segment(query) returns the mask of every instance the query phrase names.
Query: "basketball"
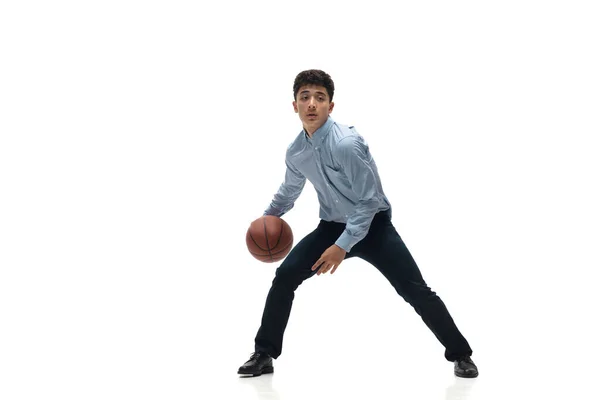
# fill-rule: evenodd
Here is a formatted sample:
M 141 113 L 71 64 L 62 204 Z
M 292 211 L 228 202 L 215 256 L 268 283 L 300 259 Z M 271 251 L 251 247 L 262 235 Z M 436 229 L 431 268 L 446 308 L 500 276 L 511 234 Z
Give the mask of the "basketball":
M 247 247 L 251 255 L 258 260 L 267 263 L 277 262 L 285 258 L 291 249 L 293 244 L 293 234 L 291 228 L 284 220 L 279 217 L 270 215 L 265 215 L 252 222 L 246 233 L 246 241 Z

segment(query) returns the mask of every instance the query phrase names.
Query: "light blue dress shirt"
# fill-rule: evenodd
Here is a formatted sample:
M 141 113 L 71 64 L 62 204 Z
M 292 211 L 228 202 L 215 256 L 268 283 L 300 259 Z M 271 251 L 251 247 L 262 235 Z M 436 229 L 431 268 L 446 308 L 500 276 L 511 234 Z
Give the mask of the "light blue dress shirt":
M 347 126 L 336 123 L 330 116 L 327 120 L 310 138 L 303 130 L 288 147 L 285 160 L 287 166 L 284 180 L 264 214 L 280 217 L 293 208 L 295 202 L 303 190 L 307 179 L 312 183 L 316 191 L 320 205 L 319 217 L 324 220 L 345 223 L 345 229 L 335 244 L 348 252 L 367 234 L 375 213 L 392 208 L 383 191 L 376 165 L 365 139 L 351 126 Z

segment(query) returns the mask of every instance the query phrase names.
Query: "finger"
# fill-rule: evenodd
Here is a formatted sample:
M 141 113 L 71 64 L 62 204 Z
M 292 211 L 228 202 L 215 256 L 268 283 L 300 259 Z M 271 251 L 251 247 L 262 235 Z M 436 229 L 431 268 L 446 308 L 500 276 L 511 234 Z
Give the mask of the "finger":
M 331 272 L 332 275 L 336 270 L 340 264 L 338 264 L 334 266 Z
M 317 270 L 317 275 L 321 275 L 322 274 L 324 269 L 325 269 L 325 263 L 321 263 L 321 264 Z
M 335 263 L 331 263 L 328 267 L 328 271 L 327 269 L 328 273 L 331 269 L 332 272 L 332 268 L 336 267 L 335 266 Z
M 317 273 L 318 275 L 323 274 L 326 272 L 327 267 L 327 263 L 325 262 L 323 262 L 320 267 Z
M 317 261 L 311 268 L 312 271 L 316 270 L 320 265 L 323 261 L 319 258 L 319 260 L 317 260 Z

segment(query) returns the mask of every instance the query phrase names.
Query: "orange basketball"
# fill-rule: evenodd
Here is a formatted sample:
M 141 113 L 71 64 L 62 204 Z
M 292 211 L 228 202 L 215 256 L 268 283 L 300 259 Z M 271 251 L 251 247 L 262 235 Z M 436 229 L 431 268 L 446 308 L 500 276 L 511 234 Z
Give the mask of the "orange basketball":
M 282 219 L 276 216 L 264 215 L 252 222 L 246 233 L 246 242 L 248 250 L 253 257 L 263 262 L 270 263 L 279 261 L 286 257 L 293 245 L 293 234 L 289 225 Z

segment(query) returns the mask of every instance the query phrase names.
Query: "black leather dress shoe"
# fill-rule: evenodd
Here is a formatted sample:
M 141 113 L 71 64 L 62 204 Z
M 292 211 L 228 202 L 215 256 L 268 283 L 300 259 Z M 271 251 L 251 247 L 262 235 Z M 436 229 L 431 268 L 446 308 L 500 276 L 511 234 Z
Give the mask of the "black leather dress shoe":
M 464 356 L 454 361 L 454 372 L 456 376 L 464 378 L 474 378 L 478 376 L 478 369 L 477 367 L 469 356 Z
M 239 368 L 238 374 L 247 375 L 257 376 L 261 375 L 265 373 L 273 373 L 274 369 L 272 359 L 267 353 L 261 352 L 254 352 L 246 363 Z

